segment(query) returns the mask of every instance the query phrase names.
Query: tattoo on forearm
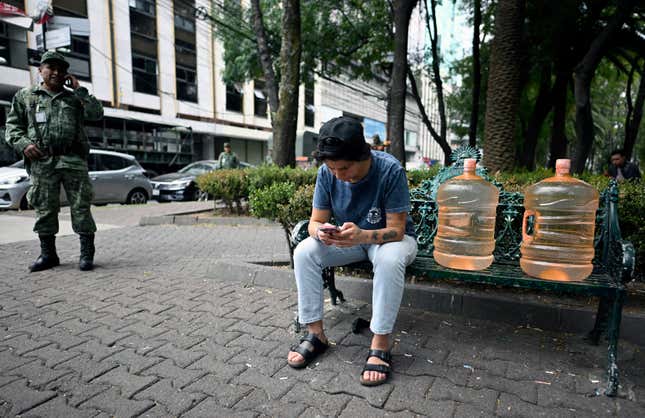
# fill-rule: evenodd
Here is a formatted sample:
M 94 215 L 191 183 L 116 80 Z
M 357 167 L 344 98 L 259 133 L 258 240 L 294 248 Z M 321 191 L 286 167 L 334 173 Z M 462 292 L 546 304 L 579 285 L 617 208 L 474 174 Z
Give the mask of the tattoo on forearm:
M 374 241 L 378 241 L 378 232 L 374 231 L 372 235 L 372 240 Z
M 397 237 L 397 235 L 396 231 L 392 230 L 386 230 L 388 231 L 384 232 L 382 237 L 384 242 L 389 241 Z

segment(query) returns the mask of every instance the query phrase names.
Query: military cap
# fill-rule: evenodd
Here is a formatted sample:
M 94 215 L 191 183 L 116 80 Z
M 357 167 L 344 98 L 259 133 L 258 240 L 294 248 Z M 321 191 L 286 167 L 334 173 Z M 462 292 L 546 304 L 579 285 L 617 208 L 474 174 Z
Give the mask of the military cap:
M 65 70 L 69 69 L 69 64 L 61 53 L 54 51 L 47 51 L 42 55 L 41 60 L 41 64 L 47 62 L 52 61 L 56 61 L 62 64 Z

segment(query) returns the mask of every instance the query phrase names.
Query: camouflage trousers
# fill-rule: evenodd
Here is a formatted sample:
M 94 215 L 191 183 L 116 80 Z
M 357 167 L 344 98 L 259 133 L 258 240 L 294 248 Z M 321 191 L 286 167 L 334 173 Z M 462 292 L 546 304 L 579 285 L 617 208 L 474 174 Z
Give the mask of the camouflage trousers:
M 60 207 L 61 184 L 65 191 L 70 207 L 73 231 L 79 234 L 88 234 L 96 232 L 96 226 L 90 210 L 91 203 L 93 196 L 93 191 L 87 171 L 64 169 L 57 169 L 41 166 L 36 169 L 32 169 L 31 174 L 32 185 L 27 195 L 28 201 L 36 212 L 36 221 L 33 231 L 40 235 L 55 235 L 59 230 L 58 215 Z

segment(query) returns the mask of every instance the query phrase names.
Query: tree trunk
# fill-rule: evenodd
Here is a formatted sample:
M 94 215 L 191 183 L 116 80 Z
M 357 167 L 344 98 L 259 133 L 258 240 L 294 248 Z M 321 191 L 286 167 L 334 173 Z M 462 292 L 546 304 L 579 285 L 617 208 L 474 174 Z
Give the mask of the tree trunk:
M 259 57 L 265 80 L 268 93 L 269 104 L 273 122 L 275 113 L 279 107 L 278 86 L 276 81 L 271 52 L 269 47 L 264 24 L 262 12 L 260 7 L 259 0 L 251 0 L 253 19 L 253 26 L 256 37 L 256 41 L 258 46 Z
M 414 75 L 408 67 L 408 79 L 409 79 L 413 96 L 421 113 L 422 119 L 425 125 L 433 138 L 439 145 L 444 153 L 444 165 L 446 166 L 450 165 L 450 157 L 452 150 L 445 137 L 441 137 L 436 131 L 429 120 L 425 107 L 422 101 Z
M 520 94 L 521 60 L 521 45 L 524 4 L 523 0 L 500 0 L 497 5 L 495 20 L 495 35 L 492 44 L 487 95 L 487 106 L 485 120 L 484 163 L 492 174 L 498 171 L 512 169 L 514 165 L 514 137 Z
M 411 14 L 418 0 L 393 0 L 394 40 L 394 54 L 391 81 L 391 87 L 388 119 L 389 123 L 387 136 L 390 143 L 390 151 L 401 163 L 405 168 L 405 154 L 404 135 L 405 129 L 406 83 L 408 63 L 407 59 L 408 39 L 408 27 Z
M 280 53 L 280 71 L 281 75 L 279 89 L 279 106 L 275 114 L 275 120 L 273 124 L 273 133 L 274 161 L 279 167 L 295 166 L 295 148 L 297 124 L 301 53 L 302 49 L 301 36 L 300 0 L 283 0 L 282 30 L 282 41 Z
M 576 107 L 576 117 L 575 124 L 577 140 L 576 149 L 572 163 L 572 172 L 578 174 L 584 170 L 594 137 L 594 128 L 591 110 L 590 89 L 593 76 L 598 65 L 605 54 L 612 40 L 618 32 L 629 15 L 634 5 L 632 0 L 624 0 L 618 3 L 616 11 L 610 22 L 592 42 L 587 52 L 574 71 L 574 88 Z
M 472 56 L 473 63 L 472 74 L 473 83 L 472 92 L 472 106 L 470 118 L 469 133 L 469 145 L 475 148 L 477 145 L 477 128 L 479 113 L 479 107 L 481 84 L 480 40 L 480 33 L 479 29 L 481 24 L 481 0 L 474 0 L 473 5 L 474 9 L 473 20 Z M 434 17 L 434 10 L 433 12 L 433 19 Z
M 633 150 L 638 134 L 639 128 L 643 114 L 643 106 L 645 102 L 645 69 L 640 74 L 640 80 L 639 87 L 635 103 L 632 106 L 631 95 L 631 81 L 634 73 L 630 74 L 630 83 L 628 83 L 627 92 L 627 101 L 629 109 L 626 119 L 625 126 L 625 141 L 623 147 L 625 153 L 625 157 L 628 162 L 632 158 Z
M 567 157 L 567 152 L 568 142 L 565 129 L 568 91 L 569 74 L 561 72 L 556 75 L 556 79 L 554 83 L 552 97 L 553 95 L 553 116 L 552 133 L 549 151 L 548 167 L 554 170 L 556 159 Z
M 520 157 L 520 164 L 524 167 L 531 171 L 535 169 L 535 155 L 539 136 L 542 126 L 552 107 L 551 86 L 551 70 L 546 64 L 542 70 L 539 92 L 529 121 L 523 145 L 523 151 Z

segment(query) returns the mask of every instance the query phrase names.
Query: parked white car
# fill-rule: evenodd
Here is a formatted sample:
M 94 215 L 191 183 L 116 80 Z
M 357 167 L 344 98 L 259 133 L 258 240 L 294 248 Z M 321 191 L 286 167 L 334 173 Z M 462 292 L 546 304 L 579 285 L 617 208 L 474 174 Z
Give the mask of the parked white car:
M 133 156 L 122 153 L 92 149 L 88 161 L 89 176 L 94 190 L 94 198 L 92 203 L 97 204 L 117 203 L 134 204 L 145 204 L 152 194 L 152 186 L 143 169 Z M 28 209 L 26 195 L 31 183 L 22 161 L 19 161 L 8 167 L 0 167 L 0 209 Z M 66 196 L 61 186 L 61 203 L 66 205 Z

